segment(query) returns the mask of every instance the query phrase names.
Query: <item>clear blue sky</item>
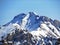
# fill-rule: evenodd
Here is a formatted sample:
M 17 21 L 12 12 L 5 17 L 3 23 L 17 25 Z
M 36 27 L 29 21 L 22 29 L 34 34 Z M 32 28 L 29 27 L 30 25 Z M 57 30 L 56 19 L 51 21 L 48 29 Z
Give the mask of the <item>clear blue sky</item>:
M 46 16 L 50 18 L 60 20 L 60 0 L 0 0 L 0 25 L 2 25 L 8 22 L 13 19 L 14 16 L 18 14 L 23 12 L 26 13 L 30 12 L 31 11 L 35 12 L 41 16 Z

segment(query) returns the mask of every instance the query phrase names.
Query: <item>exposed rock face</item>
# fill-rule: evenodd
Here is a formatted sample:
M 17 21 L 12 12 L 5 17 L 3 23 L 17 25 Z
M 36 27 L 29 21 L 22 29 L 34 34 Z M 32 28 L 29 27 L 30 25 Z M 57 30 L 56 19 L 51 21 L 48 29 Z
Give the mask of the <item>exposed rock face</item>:
M 21 30 L 20 32 L 17 30 L 15 30 L 15 34 L 13 33 L 12 35 L 8 34 L 6 38 L 5 37 L 4 41 L 8 42 L 3 44 L 8 44 L 9 45 L 10 44 L 16 45 L 18 41 L 19 41 L 20 45 L 35 45 L 37 42 L 36 38 L 35 40 L 34 38 L 32 34 L 31 34 L 26 30 Z M 10 40 L 12 43 L 9 43 Z M 16 43 L 16 44 L 15 44 L 15 43 Z
M 54 44 L 56 45 L 60 45 L 60 38 L 58 38 L 56 43 Z

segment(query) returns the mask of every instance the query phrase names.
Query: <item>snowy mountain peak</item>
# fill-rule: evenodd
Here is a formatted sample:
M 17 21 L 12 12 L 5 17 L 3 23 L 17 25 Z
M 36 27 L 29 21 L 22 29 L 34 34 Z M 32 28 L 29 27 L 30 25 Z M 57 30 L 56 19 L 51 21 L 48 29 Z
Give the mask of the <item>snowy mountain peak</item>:
M 46 44 L 46 43 L 48 44 L 46 41 L 49 41 L 49 43 L 50 43 L 54 45 L 56 39 L 60 38 L 60 21 L 57 20 L 53 20 L 52 19 L 45 16 L 40 16 L 36 14 L 35 12 L 29 12 L 28 14 L 22 13 L 14 17 L 13 20 L 10 21 L 11 21 L 6 24 L 0 28 L 0 41 L 2 36 L 4 36 L 4 39 L 7 36 L 7 34 L 11 34 L 12 35 L 12 33 L 14 33 L 14 35 L 16 35 L 16 38 L 20 37 L 21 38 L 21 36 L 24 37 L 25 35 L 26 39 L 29 38 L 28 41 L 30 38 L 33 37 L 33 39 L 32 39 L 33 40 L 33 39 L 36 39 L 38 41 L 38 43 L 37 42 L 35 43 L 37 45 L 39 44 L 40 45 L 40 43 L 39 42 L 42 42 L 43 41 L 44 44 Z M 27 35 L 29 36 L 30 35 L 31 37 L 28 37 L 26 36 Z M 24 38 L 22 39 L 24 43 Z M 22 31 L 21 33 L 20 31 Z M 53 44 L 52 42 L 54 42 Z M 50 41 L 53 40 L 53 41 Z M 29 30 L 27 31 L 27 30 Z M 27 33 L 29 33 L 27 34 Z M 23 34 L 21 35 L 21 34 Z M 30 34 L 28 35 L 28 34 Z M 53 38 L 51 39 L 51 38 Z M 17 33 L 18 32 L 18 33 Z M 18 35 L 18 36 L 17 36 Z M 21 41 L 21 40 L 20 40 Z M 26 40 L 25 41 L 26 41 Z M 35 42 L 35 41 L 34 42 Z
M 35 12 L 29 12 L 30 15 L 37 15 L 37 13 Z
M 41 23 L 42 23 L 49 22 L 53 25 L 59 30 L 58 28 L 60 28 L 60 22 L 58 21 L 52 20 L 52 19 L 45 16 L 40 16 L 38 15 L 34 12 L 29 12 L 28 14 L 22 13 L 14 17 L 13 20 L 12 20 L 6 24 L 4 25 L 6 26 L 10 24 L 10 23 L 14 24 L 15 23 L 19 24 L 21 26 L 22 25 L 26 25 L 24 27 L 26 28 L 24 29 L 31 30 L 36 30 L 39 26 L 40 28 Z M 47 24 L 48 24 L 49 23 L 47 23 Z

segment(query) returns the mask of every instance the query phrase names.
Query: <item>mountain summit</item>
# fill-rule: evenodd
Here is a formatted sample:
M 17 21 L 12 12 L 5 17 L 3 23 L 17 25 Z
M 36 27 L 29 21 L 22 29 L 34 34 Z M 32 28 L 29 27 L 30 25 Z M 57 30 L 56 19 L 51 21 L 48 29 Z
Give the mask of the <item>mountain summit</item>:
M 14 40 L 14 42 L 16 41 L 16 44 L 19 41 L 19 45 L 21 43 L 21 45 L 24 45 L 22 42 L 24 42 L 24 39 L 26 43 L 25 43 L 26 45 L 33 45 L 32 43 L 34 43 L 34 45 L 43 45 L 43 44 L 48 45 L 51 44 L 51 45 L 55 45 L 55 43 L 57 42 L 56 39 L 60 38 L 60 21 L 57 20 L 53 20 L 52 19 L 45 16 L 40 16 L 40 15 L 38 15 L 35 13 L 34 12 L 29 12 L 28 14 L 22 13 L 14 17 L 13 20 L 10 21 L 11 21 L 2 26 L 2 27 L 0 27 L 0 40 L 2 40 L 2 38 L 1 37 L 3 37 L 4 40 L 7 39 L 7 37 L 11 36 L 12 38 L 11 39 L 12 39 L 11 41 Z M 21 38 L 25 36 L 25 38 Z M 29 44 L 26 44 L 27 43 L 29 42 Z M 20 38 L 20 40 L 17 39 Z M 29 36 L 29 35 L 31 35 Z M 23 36 L 21 37 L 21 36 Z M 15 37 L 13 38 L 13 37 Z M 27 38 L 29 38 L 27 39 Z M 26 40 L 28 40 L 26 41 Z M 35 40 L 33 41 L 33 40 Z M 21 32 L 22 31 L 22 32 Z M 9 34 L 9 35 L 8 34 Z M 31 40 L 30 39 L 31 39 Z M 31 42 L 32 41 L 32 42 Z
M 34 12 L 29 12 L 28 14 L 22 13 L 14 17 L 13 20 L 12 20 L 3 26 L 6 26 L 10 24 L 11 22 L 12 24 L 16 23 L 20 25 L 22 24 L 23 20 L 25 21 L 26 20 L 27 21 L 25 27 L 26 29 L 33 30 L 37 29 L 40 25 L 40 24 L 45 22 L 49 22 L 57 28 L 60 28 L 60 21 L 56 20 L 52 20 L 52 19 L 45 16 L 36 15 Z M 26 18 L 28 19 L 25 19 Z

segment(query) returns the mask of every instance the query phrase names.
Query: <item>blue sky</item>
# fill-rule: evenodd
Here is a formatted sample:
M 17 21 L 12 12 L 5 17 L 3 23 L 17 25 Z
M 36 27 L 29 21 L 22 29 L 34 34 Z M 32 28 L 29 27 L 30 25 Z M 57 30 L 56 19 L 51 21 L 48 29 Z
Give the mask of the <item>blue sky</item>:
M 13 17 L 19 14 L 20 13 L 24 13 L 22 12 L 26 13 L 31 12 L 35 12 L 41 16 L 46 16 L 50 18 L 60 20 L 60 0 L 0 0 L 0 25 L 6 24 L 8 22 L 13 19 Z

